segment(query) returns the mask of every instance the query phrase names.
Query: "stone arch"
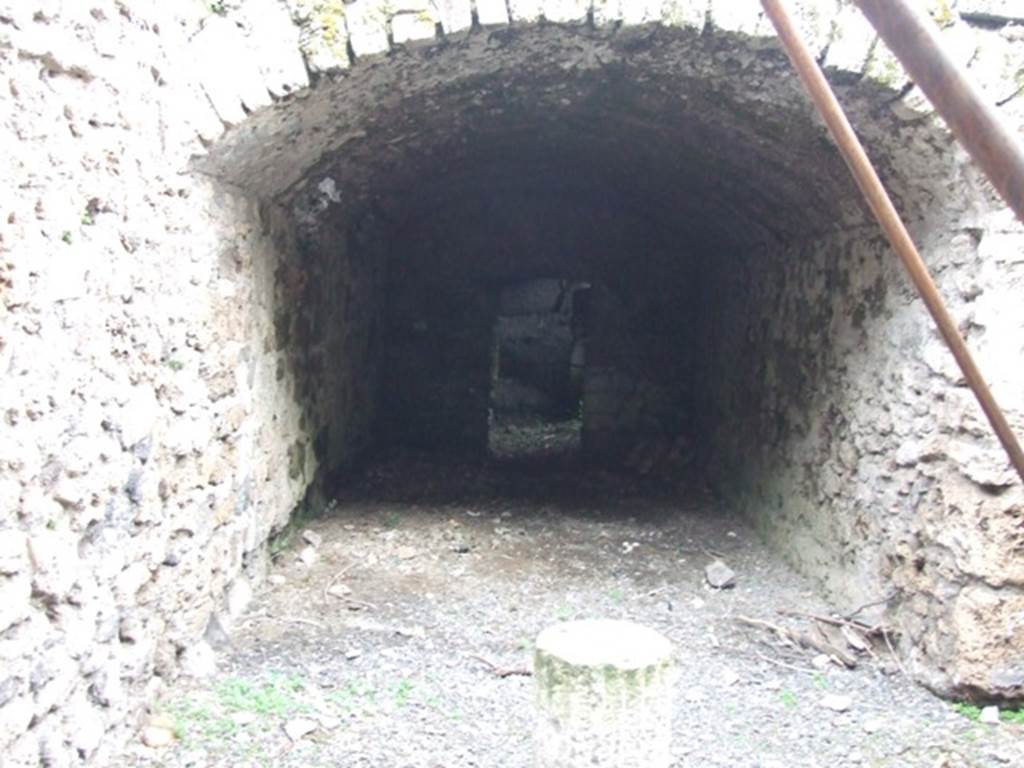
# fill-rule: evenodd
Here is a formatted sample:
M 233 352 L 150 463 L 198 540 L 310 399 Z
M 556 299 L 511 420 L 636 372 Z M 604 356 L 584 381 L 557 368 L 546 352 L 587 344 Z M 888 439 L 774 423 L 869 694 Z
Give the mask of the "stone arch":
M 848 175 L 798 87 L 757 2 L 639 2 L 302 2 L 288 3 L 293 33 L 272 38 L 256 34 L 268 4 L 243 5 L 237 17 L 210 20 L 197 44 L 236 52 L 237 66 L 205 87 L 226 130 L 195 168 L 292 211 L 306 254 L 294 267 L 308 277 L 296 326 L 307 331 L 293 366 L 306 377 L 306 416 L 320 438 L 316 456 L 322 470 L 344 463 L 353 435 L 337 429 L 351 411 L 374 410 L 363 431 L 478 446 L 484 425 L 483 330 L 490 321 L 479 287 L 515 276 L 577 275 L 600 280 L 618 294 L 619 312 L 660 318 L 630 346 L 649 346 L 675 373 L 667 388 L 684 392 L 692 430 L 711 453 L 707 472 L 789 557 L 851 605 L 895 594 L 919 677 L 940 690 L 994 690 L 1018 661 L 996 673 L 966 667 L 969 619 L 943 622 L 977 600 L 992 599 L 993 571 L 960 572 L 953 598 L 946 572 L 954 546 L 928 523 L 961 508 L 963 492 L 995 518 L 1018 507 L 1017 492 L 990 494 L 1010 483 L 993 443 L 972 425 L 972 446 L 937 473 L 924 443 L 979 422 L 913 296 L 888 255 Z M 985 186 L 888 51 L 849 3 L 795 2 L 802 29 L 851 114 L 908 221 L 951 287 L 954 271 L 983 258 L 978 222 L 1001 216 Z M 611 443 L 625 409 L 646 425 L 665 423 L 665 383 L 624 372 L 622 343 L 610 329 L 605 353 L 614 358 L 590 384 L 592 434 Z M 377 389 L 332 375 L 346 342 L 331 338 L 331 296 L 361 285 L 406 311 L 379 316 L 363 330 L 363 364 L 381 378 Z M 966 59 L 977 52 L 979 29 L 937 3 L 933 15 Z M 979 540 L 970 545 L 1005 566 L 1012 530 L 1004 524 L 999 556 Z M 956 426 L 937 427 L 921 414 L 940 401 Z M 433 345 L 398 325 L 441 327 Z M 917 551 L 945 552 L 921 568 Z M 925 595 L 925 616 L 908 610 Z M 341 272 L 330 254 L 345 251 Z

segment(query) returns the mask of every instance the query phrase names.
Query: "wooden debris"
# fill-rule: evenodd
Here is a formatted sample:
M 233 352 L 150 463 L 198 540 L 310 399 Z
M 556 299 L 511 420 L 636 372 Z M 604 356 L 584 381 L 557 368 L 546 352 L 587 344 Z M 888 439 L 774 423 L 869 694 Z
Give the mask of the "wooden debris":
M 501 667 L 484 657 L 476 654 L 470 654 L 472 658 L 486 665 L 494 675 L 500 678 L 506 678 L 512 676 L 533 676 L 533 671 L 525 667 Z
M 750 626 L 768 630 L 774 633 L 779 639 L 788 644 L 817 651 L 828 656 L 836 663 L 851 669 L 857 667 L 857 660 L 853 655 L 831 643 L 822 633 L 803 632 L 771 623 L 766 621 L 743 616 L 737 616 L 736 620 L 741 623 Z

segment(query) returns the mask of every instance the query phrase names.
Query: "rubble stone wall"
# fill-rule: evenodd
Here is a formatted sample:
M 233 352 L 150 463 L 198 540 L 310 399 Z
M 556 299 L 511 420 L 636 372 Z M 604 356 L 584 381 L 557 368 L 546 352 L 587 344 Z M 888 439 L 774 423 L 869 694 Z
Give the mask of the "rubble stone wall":
M 863 618 L 888 621 L 897 631 L 912 674 L 936 690 L 954 695 L 1019 698 L 1024 690 L 1024 559 L 1024 494 L 985 418 L 893 253 L 876 229 L 842 233 L 756 257 L 732 255 L 728 269 L 716 271 L 704 307 L 707 319 L 699 414 L 711 439 L 710 467 L 719 493 L 754 519 L 760 531 L 801 571 L 814 575 L 844 607 L 870 606 Z M 1024 428 L 1024 403 L 1014 370 L 1023 350 L 1020 314 L 1007 311 L 1024 278 L 1024 230 L 999 218 L 918 222 L 914 232 L 952 310 L 1018 433 Z
M 224 129 L 197 79 L 189 42 L 211 11 L 201 3 L 27 2 L 0 3 L 0 70 L 3 74 L 0 211 L 0 577 L 0 763 L 11 766 L 101 763 L 139 711 L 183 665 L 208 663 L 201 640 L 214 613 L 228 626 L 258 580 L 268 535 L 286 525 L 317 469 L 297 374 L 275 319 L 295 296 L 294 265 L 300 252 L 292 217 L 276 205 L 187 170 L 191 157 L 204 153 L 203 126 Z

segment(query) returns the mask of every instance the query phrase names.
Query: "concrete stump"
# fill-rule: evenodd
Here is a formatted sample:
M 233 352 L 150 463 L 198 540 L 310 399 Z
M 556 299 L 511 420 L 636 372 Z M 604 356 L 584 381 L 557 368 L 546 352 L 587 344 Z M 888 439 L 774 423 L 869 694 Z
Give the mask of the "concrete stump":
M 670 756 L 672 672 L 672 646 L 659 632 L 630 622 L 611 620 L 582 620 L 555 625 L 541 632 L 536 645 L 534 675 L 539 713 L 536 736 L 537 768 L 595 768 L 669 768 Z

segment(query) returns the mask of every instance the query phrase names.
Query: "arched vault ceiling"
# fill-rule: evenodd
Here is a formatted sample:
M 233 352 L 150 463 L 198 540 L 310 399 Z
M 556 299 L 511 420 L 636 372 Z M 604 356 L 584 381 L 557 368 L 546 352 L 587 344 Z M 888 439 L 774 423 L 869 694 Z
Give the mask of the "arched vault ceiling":
M 334 206 L 372 201 L 416 211 L 456 206 L 469 197 L 503 192 L 528 196 L 557 189 L 610 201 L 693 243 L 747 245 L 805 237 L 865 221 L 857 190 L 778 49 L 740 37 L 655 28 L 645 36 L 617 37 L 583 27 L 542 26 L 480 32 L 427 49 L 401 50 L 318 83 L 307 92 L 256 113 L 222 140 L 203 162 L 205 169 L 255 192 L 295 206 L 307 221 Z M 843 85 L 841 94 L 858 126 L 875 140 L 869 148 L 909 216 L 919 216 L 934 195 L 949 137 L 930 119 L 900 124 L 884 106 L 891 97 L 874 85 Z M 917 158 L 913 178 L 901 168 L 901 150 L 909 145 L 926 156 Z

